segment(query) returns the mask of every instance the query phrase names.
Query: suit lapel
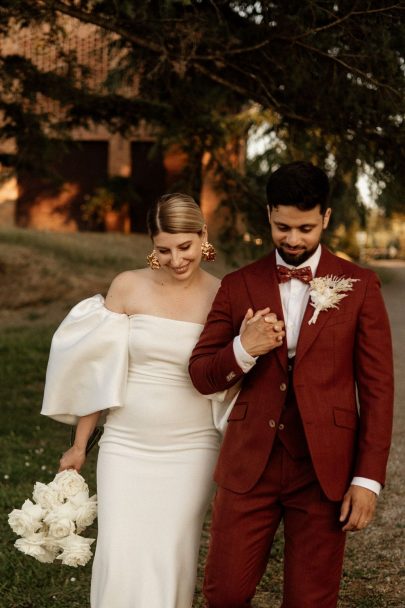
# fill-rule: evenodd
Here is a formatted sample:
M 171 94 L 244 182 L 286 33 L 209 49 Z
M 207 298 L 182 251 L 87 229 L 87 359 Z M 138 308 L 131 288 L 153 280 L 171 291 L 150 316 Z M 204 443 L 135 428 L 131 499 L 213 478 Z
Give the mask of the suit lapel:
M 276 272 L 275 251 L 264 258 L 248 272 L 244 273 L 245 280 L 251 300 L 251 304 L 254 311 L 268 307 L 272 310 L 270 311 L 276 314 L 277 318 L 284 321 L 284 319 L 279 287 Z M 276 354 L 280 363 L 285 371 L 287 368 L 287 347 L 286 340 L 284 340 L 282 346 L 275 349 Z M 261 359 L 267 356 L 265 354 Z
M 309 321 L 313 315 L 314 309 L 309 300 L 303 318 L 297 345 L 295 360 L 295 366 L 297 365 L 316 339 L 329 317 L 332 311 L 321 312 L 315 324 L 309 325 Z M 322 246 L 322 253 L 315 277 L 320 277 L 328 275 L 340 276 L 342 273 L 342 268 L 337 257 L 329 252 L 326 248 Z

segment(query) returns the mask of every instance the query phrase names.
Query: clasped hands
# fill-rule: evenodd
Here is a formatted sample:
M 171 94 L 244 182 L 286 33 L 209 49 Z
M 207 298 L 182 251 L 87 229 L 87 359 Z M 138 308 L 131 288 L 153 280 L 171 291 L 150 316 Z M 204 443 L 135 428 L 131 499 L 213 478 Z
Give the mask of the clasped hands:
M 240 335 L 241 343 L 246 352 L 255 357 L 265 354 L 282 345 L 285 334 L 283 321 L 278 319 L 276 315 L 272 313 L 269 307 L 255 312 L 249 308 L 242 323 L 240 330 Z

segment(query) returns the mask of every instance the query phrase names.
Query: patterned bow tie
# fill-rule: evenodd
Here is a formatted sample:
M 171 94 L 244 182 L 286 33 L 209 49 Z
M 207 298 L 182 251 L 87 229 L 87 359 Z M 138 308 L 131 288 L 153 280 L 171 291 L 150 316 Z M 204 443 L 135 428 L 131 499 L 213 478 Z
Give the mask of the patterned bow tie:
M 298 279 L 307 285 L 313 278 L 311 267 L 307 266 L 302 268 L 288 268 L 282 265 L 277 265 L 277 275 L 279 283 L 283 283 L 287 282 L 293 278 Z

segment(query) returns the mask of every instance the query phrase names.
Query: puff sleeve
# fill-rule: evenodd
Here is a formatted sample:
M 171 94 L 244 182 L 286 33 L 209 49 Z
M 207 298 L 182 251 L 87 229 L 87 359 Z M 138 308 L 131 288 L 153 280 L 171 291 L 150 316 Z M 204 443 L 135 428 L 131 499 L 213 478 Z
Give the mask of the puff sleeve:
M 80 302 L 72 309 L 56 331 L 53 337 L 47 369 L 44 396 L 41 413 L 66 424 L 76 424 L 79 417 L 99 411 L 123 406 L 127 380 L 129 319 L 127 315 L 109 311 L 104 305 L 104 298 L 100 295 L 95 295 Z

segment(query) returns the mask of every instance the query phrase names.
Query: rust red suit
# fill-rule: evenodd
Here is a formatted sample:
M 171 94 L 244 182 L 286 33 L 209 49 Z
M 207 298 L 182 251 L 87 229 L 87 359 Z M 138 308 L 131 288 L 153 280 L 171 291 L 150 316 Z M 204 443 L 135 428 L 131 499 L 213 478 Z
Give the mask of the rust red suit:
M 296 399 L 315 475 L 325 496 L 331 501 L 341 501 L 354 475 L 384 483 L 391 434 L 393 394 L 392 351 L 389 324 L 377 277 L 374 273 L 335 256 L 323 247 L 316 277 L 329 275 L 358 279 L 337 308 L 321 311 L 315 324 L 308 324 L 314 309 L 308 304 L 302 323 L 297 346 L 292 380 Z M 245 377 L 234 358 L 233 341 L 249 306 L 255 311 L 269 306 L 282 320 L 283 314 L 275 268 L 275 252 L 262 259 L 225 277 L 214 302 L 203 331 L 190 359 L 190 373 L 193 383 L 200 392 L 207 394 L 226 389 L 243 377 L 242 389 L 230 415 L 215 473 L 215 480 L 221 490 L 248 497 L 266 475 L 288 389 L 288 360 L 286 343 L 258 359 L 256 365 Z M 312 605 L 303 600 L 300 606 Z

